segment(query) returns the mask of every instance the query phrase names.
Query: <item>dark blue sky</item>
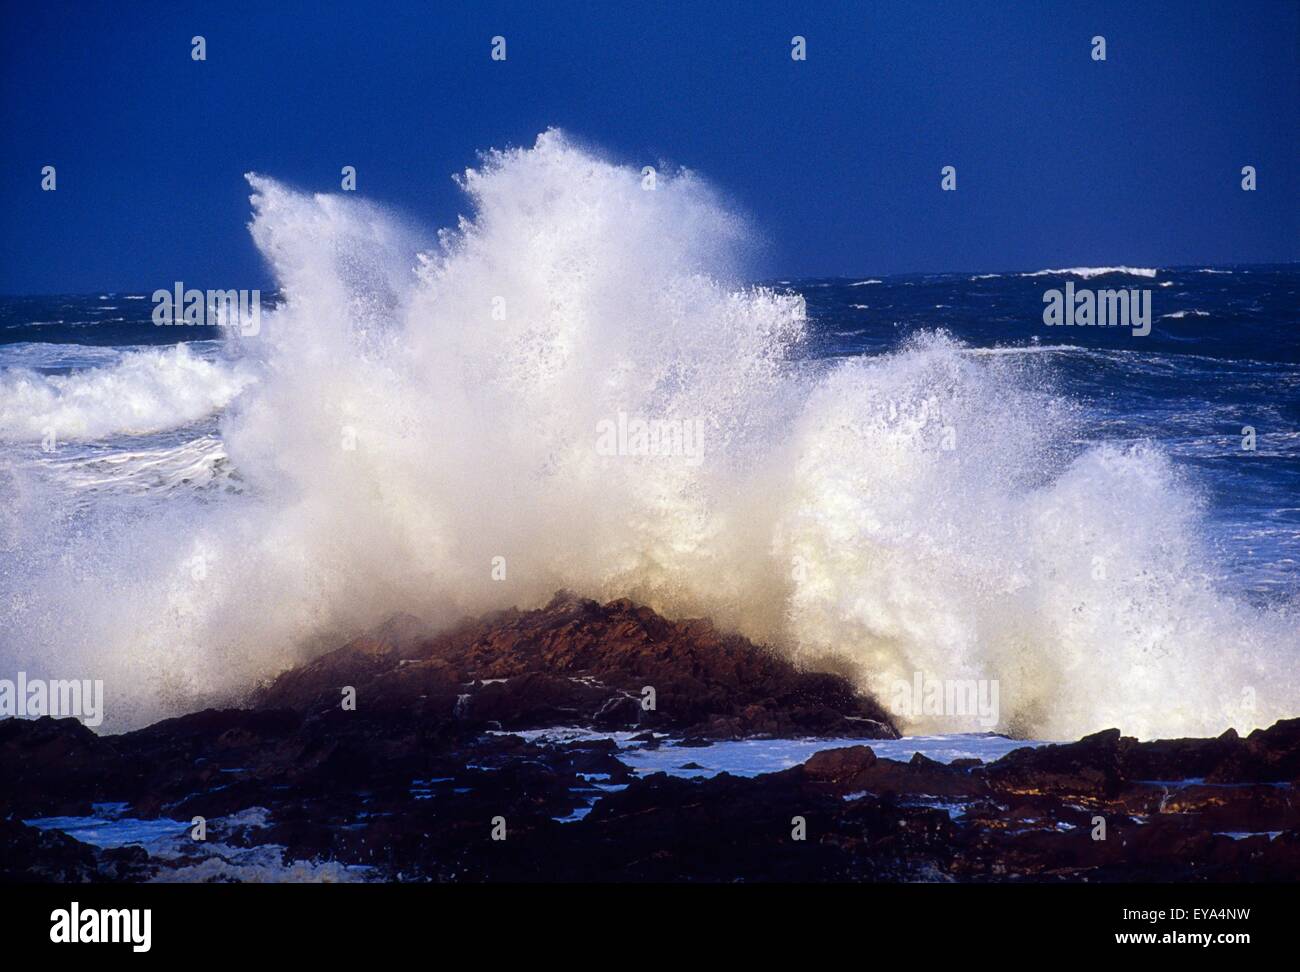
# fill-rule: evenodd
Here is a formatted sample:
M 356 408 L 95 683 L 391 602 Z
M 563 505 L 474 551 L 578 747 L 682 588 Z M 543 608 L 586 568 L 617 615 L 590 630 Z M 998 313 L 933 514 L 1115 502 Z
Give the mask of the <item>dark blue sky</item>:
M 268 282 L 248 235 L 247 170 L 257 170 L 311 190 L 336 191 L 342 164 L 358 166 L 358 191 L 437 227 L 466 208 L 450 179 L 484 147 L 529 144 L 544 127 L 558 126 L 632 164 L 677 163 L 700 171 L 759 226 L 766 237 L 755 274 L 789 276 L 1115 264 L 1158 265 L 1278 262 L 1300 260 L 1298 157 L 1300 6 L 1297 2 L 1094 2 L 1083 0 L 845 3 L 693 2 L 266 2 L 0 2 L 0 293 L 150 290 L 180 279 L 198 286 L 260 286 Z M 795 64 L 788 55 L 792 34 L 807 36 L 808 61 Z M 958 192 L 940 192 L 940 167 L 957 166 Z M 1259 191 L 1241 191 L 1239 169 L 1258 166 Z M 493 34 L 507 36 L 508 61 L 488 58 Z M 58 191 L 40 191 L 40 169 L 57 165 Z M 1090 37 L 1107 37 L 1108 61 L 1090 60 Z M 190 60 L 190 37 L 206 36 L 208 61 Z

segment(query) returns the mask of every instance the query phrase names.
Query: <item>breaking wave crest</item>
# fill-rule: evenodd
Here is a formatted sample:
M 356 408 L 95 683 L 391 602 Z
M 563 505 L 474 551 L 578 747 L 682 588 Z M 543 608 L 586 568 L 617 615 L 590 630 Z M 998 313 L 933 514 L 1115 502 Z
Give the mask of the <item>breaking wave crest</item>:
M 192 353 L 185 343 L 168 348 L 131 351 L 119 356 L 112 364 L 66 374 L 44 374 L 32 369 L 13 366 L 0 371 L 0 442 L 39 441 L 48 435 L 59 441 L 81 441 L 119 434 L 141 435 L 186 425 L 226 407 L 253 379 L 247 369 L 205 359 Z
M 806 309 L 800 296 L 741 284 L 748 230 L 697 176 L 679 171 L 644 191 L 638 171 L 609 163 L 552 130 L 527 149 L 489 153 L 460 179 L 475 213 L 421 255 L 406 225 L 377 207 L 334 196 L 308 196 L 254 175 L 252 236 L 274 270 L 284 299 L 217 382 L 175 350 L 165 366 L 191 370 L 183 416 L 226 405 L 220 436 L 243 489 L 219 499 L 172 497 L 143 513 L 102 516 L 53 544 L 28 515 L 50 501 L 10 473 L 15 503 L 0 535 L 11 564 L 0 593 L 15 608 L 3 662 L 27 666 L 106 679 L 107 723 L 119 728 L 240 694 L 256 681 L 400 610 L 443 624 L 495 607 L 539 605 L 560 587 L 598 598 L 633 596 L 670 615 L 705 615 L 814 663 L 847 665 L 887 704 L 896 678 L 999 679 L 1002 729 L 1052 739 L 1117 725 L 1143 737 L 1251 728 L 1297 712 L 1296 636 L 1279 617 L 1246 607 L 1213 589 L 1197 496 L 1162 454 L 1149 447 L 1077 449 L 1073 406 L 1053 393 L 1036 355 L 974 355 L 937 333 L 886 356 L 814 363 L 802 352 Z M 599 429 L 636 422 L 693 423 L 699 452 L 656 451 L 620 435 L 615 448 L 600 448 Z M 107 373 L 82 379 L 109 419 L 64 424 L 84 435 L 125 428 Z M 75 397 L 67 387 L 36 387 L 30 394 L 48 416 Z M 908 729 L 958 731 L 985 725 L 918 719 Z M 162 369 L 163 356 L 119 368 Z

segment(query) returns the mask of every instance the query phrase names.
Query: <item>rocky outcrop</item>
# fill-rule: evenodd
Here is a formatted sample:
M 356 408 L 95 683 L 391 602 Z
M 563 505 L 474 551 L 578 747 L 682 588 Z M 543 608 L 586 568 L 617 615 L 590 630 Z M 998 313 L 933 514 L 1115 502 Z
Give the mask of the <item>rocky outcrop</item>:
M 671 731 L 709 738 L 738 738 L 757 735 L 826 735 L 867 738 L 895 738 L 898 733 L 885 710 L 838 675 L 801 671 L 784 658 L 737 635 L 721 633 L 707 620 L 671 621 L 632 601 L 618 600 L 604 604 L 559 593 L 543 610 L 499 612 L 435 637 L 420 637 L 415 619 L 402 618 L 303 667 L 284 674 L 259 694 L 257 705 L 311 712 L 338 708 L 342 686 L 355 686 L 359 706 L 375 712 L 413 714 L 425 723 L 457 720 L 463 727 L 536 728 L 556 725 Z
M 0 883 L 34 882 L 65 883 L 141 881 L 149 878 L 157 869 L 149 865 L 147 852 L 138 847 L 101 850 L 53 830 L 41 830 L 12 819 L 0 819 Z
M 98 736 L 73 719 L 4 720 L 0 734 L 0 881 L 119 881 L 238 878 L 241 856 L 373 880 L 496 881 L 1205 881 L 1294 880 L 1300 875 L 1300 720 L 1285 721 L 1246 736 L 1140 742 L 1111 729 L 1068 744 L 1020 748 L 994 762 L 881 759 L 870 742 L 821 750 L 801 765 L 755 777 L 690 778 L 632 772 L 637 748 L 684 770 L 710 762 L 710 747 L 739 736 L 893 733 L 876 706 L 838 678 L 807 673 L 702 621 L 670 622 L 625 600 L 603 605 L 562 596 L 542 611 L 502 613 L 430 638 L 416 620 L 400 617 L 371 635 L 275 680 L 250 709 L 202 711 L 118 736 Z M 61 832 L 58 817 L 125 816 L 171 836 L 168 852 L 91 847 Z M 559 725 L 640 730 L 618 738 L 520 735 L 524 730 Z M 208 825 L 207 843 L 186 843 L 195 816 Z M 339 706 L 342 685 L 357 689 L 356 710 Z M 642 709 L 639 692 L 654 685 L 658 707 Z

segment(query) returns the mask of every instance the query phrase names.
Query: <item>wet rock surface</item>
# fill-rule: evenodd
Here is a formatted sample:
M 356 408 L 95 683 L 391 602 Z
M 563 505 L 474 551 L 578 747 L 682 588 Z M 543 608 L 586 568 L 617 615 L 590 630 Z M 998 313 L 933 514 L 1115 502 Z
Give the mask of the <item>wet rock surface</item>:
M 416 619 L 396 618 L 378 631 L 285 674 L 258 695 L 257 706 L 315 712 L 338 708 L 341 685 L 354 685 L 369 708 L 412 714 L 427 722 L 453 720 L 464 728 L 532 728 L 569 726 L 670 731 L 707 738 L 813 734 L 868 738 L 895 738 L 898 732 L 881 706 L 856 692 L 847 679 L 831 674 L 800 671 L 787 660 L 736 635 L 722 634 L 707 620 L 671 621 L 628 600 L 602 604 L 560 593 L 543 610 L 500 612 L 462 625 L 437 637 L 422 636 Z M 647 705 L 647 689 L 653 690 L 653 707 Z
M 442 881 L 1188 881 L 1295 880 L 1300 874 L 1300 719 L 1244 736 L 1139 742 L 1111 729 L 1068 744 L 1018 749 L 993 762 L 880 759 L 870 741 L 896 735 L 884 712 L 836 676 L 809 674 L 702 621 L 670 622 L 625 600 L 603 605 L 560 596 L 542 611 L 500 613 L 431 639 L 407 618 L 282 676 L 260 693 L 253 708 L 203 711 L 121 735 L 100 737 L 72 719 L 4 720 L 0 733 L 0 882 L 280 879 Z M 673 768 L 699 769 L 720 741 L 755 736 L 833 736 L 864 741 L 826 750 L 789 769 L 755 776 L 681 776 L 633 770 L 640 750 L 670 755 Z M 166 846 L 96 846 L 61 831 L 50 818 L 92 819 L 98 815 L 167 834 Z M 619 732 L 616 739 L 515 733 L 556 726 Z M 341 687 L 356 688 L 356 710 L 341 708 Z M 655 687 L 656 708 L 642 707 L 643 687 Z M 194 818 L 204 818 L 205 841 L 192 839 Z

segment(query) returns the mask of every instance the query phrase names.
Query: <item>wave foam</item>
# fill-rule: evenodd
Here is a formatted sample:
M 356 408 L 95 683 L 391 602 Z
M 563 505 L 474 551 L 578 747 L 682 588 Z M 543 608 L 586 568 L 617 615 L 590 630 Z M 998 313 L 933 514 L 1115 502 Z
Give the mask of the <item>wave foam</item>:
M 249 370 L 194 356 L 185 343 L 161 350 L 135 350 L 122 355 L 113 363 L 65 374 L 43 374 L 27 368 L 11 367 L 0 372 L 0 442 L 39 441 L 52 434 L 59 441 L 80 441 L 122 434 L 133 435 L 152 433 L 190 424 L 228 405 L 254 378 Z
M 247 385 L 222 418 L 222 438 L 245 489 L 217 500 L 175 495 L 144 520 L 91 522 L 51 545 L 47 500 L 18 479 L 0 553 L 17 566 L 0 583 L 22 641 L 0 649 L 6 665 L 42 646 L 50 672 L 105 678 L 108 722 L 120 727 L 223 698 L 402 609 L 440 623 L 506 605 L 536 606 L 561 587 L 599 598 L 632 596 L 671 616 L 706 615 L 818 665 L 833 655 L 888 702 L 893 679 L 1001 679 L 1002 729 L 1050 739 L 1117 725 L 1143 736 L 1248 729 L 1296 712 L 1296 634 L 1278 617 L 1248 610 L 1211 589 L 1198 500 L 1163 455 L 1148 448 L 1077 450 L 1075 409 L 1051 390 L 1038 353 L 973 355 L 944 335 L 929 335 L 883 358 L 811 363 L 802 352 L 806 308 L 800 296 L 737 284 L 746 229 L 696 176 L 678 172 L 643 192 L 637 171 L 614 166 L 549 131 L 530 149 L 490 153 L 461 179 L 475 214 L 418 257 L 400 221 L 354 199 L 302 195 L 254 176 L 252 237 L 273 266 L 285 299 L 244 351 L 262 379 Z M 621 416 L 699 423 L 703 453 L 694 457 L 596 446 L 598 426 Z M 99 378 L 105 428 L 124 428 L 121 388 Z M 204 372 L 178 352 L 171 363 L 137 359 L 134 370 Z M 916 719 L 910 731 L 984 729 L 972 720 Z M 196 414 L 226 395 L 230 375 L 193 397 Z M 48 389 L 40 401 L 74 400 Z
M 1048 269 L 1018 274 L 1022 277 L 1057 276 L 1076 276 L 1084 279 L 1113 274 L 1118 274 L 1148 278 L 1154 278 L 1159 270 L 1152 268 L 1137 268 L 1125 266 L 1113 266 L 1111 267 L 1079 267 L 1059 269 Z

